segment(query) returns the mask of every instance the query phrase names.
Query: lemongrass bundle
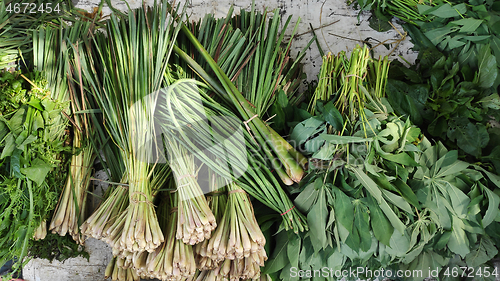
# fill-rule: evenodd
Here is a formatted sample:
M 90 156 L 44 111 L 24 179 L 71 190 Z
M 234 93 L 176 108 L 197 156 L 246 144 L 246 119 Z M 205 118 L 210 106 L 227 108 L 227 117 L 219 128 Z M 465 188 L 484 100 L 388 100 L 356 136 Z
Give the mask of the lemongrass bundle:
M 238 186 L 234 183 L 228 184 L 228 199 L 223 218 L 222 219 L 212 238 L 207 245 L 206 255 L 218 262 L 228 259 L 232 260 L 253 257 L 258 261 L 267 260 L 267 256 L 264 250 L 265 238 L 256 220 L 248 195 Z
M 193 277 L 196 271 L 196 265 L 192 246 L 184 243 L 179 239 L 176 238 L 178 215 L 178 207 L 179 201 L 177 191 L 171 195 L 170 204 L 166 204 L 162 206 L 164 215 L 159 215 L 159 217 L 165 219 L 166 229 L 165 228 L 166 237 L 165 242 L 152 253 L 142 252 L 144 253 L 135 253 L 133 260 L 134 267 L 141 276 L 151 278 L 155 278 L 163 280 L 184 280 Z
M 128 205 L 128 190 L 126 186 L 119 186 L 114 189 L 106 199 L 81 226 L 81 232 L 85 235 L 100 240 L 107 237 L 111 232 L 110 228 Z M 124 178 L 121 182 L 127 182 Z
M 194 245 L 202 241 L 211 237 L 211 233 L 215 228 L 217 224 L 215 218 L 197 181 L 197 170 L 195 164 L 195 159 L 193 155 L 188 153 L 187 149 L 180 145 L 174 139 L 168 139 L 166 143 L 169 159 L 170 166 L 176 181 L 177 189 L 179 201 L 176 238 L 182 240 L 185 244 Z
M 129 205 L 126 210 L 123 226 L 113 228 L 113 234 L 119 235 L 119 248 L 123 251 L 135 252 L 146 251 L 152 252 L 163 242 L 164 236 L 159 226 L 154 208 L 152 188 L 153 172 L 158 161 L 158 150 L 153 141 L 158 137 L 152 117 L 155 105 L 153 94 L 163 86 L 165 73 L 167 69 L 170 53 L 180 28 L 179 22 L 183 17 L 171 17 L 170 12 L 171 6 L 165 0 L 160 3 L 156 3 L 151 7 L 144 7 L 129 11 L 127 16 L 120 18 L 119 14 L 112 14 L 106 25 L 106 34 L 98 31 L 87 44 L 93 44 L 79 50 L 83 75 L 87 81 L 91 93 L 102 113 L 106 130 L 110 134 L 110 138 L 120 149 L 125 166 L 128 181 Z
M 37 241 L 45 238 L 47 234 L 47 224 L 46 220 L 43 220 L 40 225 L 36 228 L 33 237 L 33 239 Z
M 226 188 L 220 183 L 225 181 L 221 178 L 213 173 L 209 173 L 209 178 L 210 192 L 206 195 L 209 206 L 216 219 L 217 226 L 219 225 L 223 217 L 227 203 L 227 195 Z M 219 262 L 213 259 L 212 260 L 212 255 L 207 253 L 208 244 L 210 243 L 211 237 L 210 239 L 206 239 L 202 242 L 195 245 L 194 249 L 196 260 L 197 268 L 200 270 L 210 270 L 215 268 L 218 266 Z M 218 188 L 222 185 L 222 188 Z
M 300 182 L 305 173 L 304 168 L 307 161 L 303 161 L 305 158 L 291 146 L 284 145 L 285 141 L 279 134 L 275 134 L 271 128 L 267 126 L 255 109 L 245 98 L 214 60 L 188 28 L 183 25 L 182 31 L 210 66 L 217 77 L 219 81 L 217 82 L 211 77 L 193 60 L 183 51 L 179 47 L 174 47 L 174 51 L 193 68 L 195 69 L 204 80 L 208 81 L 218 95 L 222 98 L 230 101 L 235 108 L 249 130 L 252 132 L 254 141 L 258 143 L 265 156 L 269 159 L 269 161 L 276 173 L 286 185 L 291 185 L 295 182 Z M 222 89 L 218 82 L 222 85 Z
M 166 139 L 172 139 L 176 140 L 200 161 L 224 179 L 237 182 L 250 195 L 279 213 L 283 219 L 283 228 L 292 229 L 296 232 L 307 230 L 306 219 L 295 207 L 273 174 L 267 167 L 267 161 L 262 156 L 251 134 L 244 128 L 245 124 L 240 121 L 231 111 L 225 108 L 206 94 L 206 85 L 191 79 L 178 79 L 160 95 L 166 99 L 158 102 L 158 107 L 161 111 L 157 115 Z M 179 77 L 166 77 L 173 80 Z M 182 72 L 177 75 L 182 78 Z
M 105 274 L 104 278 L 106 279 L 110 278 L 114 281 L 139 281 L 140 279 L 139 275 L 131 268 L 127 268 L 125 269 L 122 267 L 124 260 L 116 257 L 113 257 L 106 267 Z
M 219 275 L 228 279 L 228 280 L 235 281 L 242 279 L 244 280 L 251 279 L 256 279 L 260 278 L 260 266 L 264 266 L 264 263 L 261 264 L 252 257 L 247 258 L 231 260 L 228 259 L 224 260 L 220 266 Z
M 318 77 L 318 84 L 311 99 L 309 103 L 308 110 L 311 114 L 314 114 L 316 107 L 317 101 L 322 101 L 326 102 L 336 94 L 341 85 L 338 78 L 344 65 L 343 60 L 344 52 L 341 52 L 336 56 L 329 53 L 327 55 L 323 56 L 321 68 Z
M 87 200 L 87 190 L 90 183 L 90 178 L 93 162 L 96 156 L 91 146 L 85 146 L 79 153 L 72 156 L 69 173 L 58 204 L 55 211 L 50 224 L 49 230 L 64 237 L 68 232 L 76 242 L 80 244 L 84 244 L 84 237 L 80 232 L 79 226 L 85 218 L 85 213 Z M 73 148 L 78 149 L 80 145 L 80 133 L 75 133 Z

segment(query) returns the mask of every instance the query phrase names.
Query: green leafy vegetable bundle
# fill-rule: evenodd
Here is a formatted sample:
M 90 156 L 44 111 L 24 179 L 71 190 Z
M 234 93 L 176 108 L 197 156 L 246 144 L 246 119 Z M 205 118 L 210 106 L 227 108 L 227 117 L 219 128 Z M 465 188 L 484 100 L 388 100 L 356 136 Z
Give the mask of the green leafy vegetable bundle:
M 264 270 L 276 280 L 300 280 L 297 271 L 309 272 L 325 267 L 336 270 L 361 267 L 373 270 L 381 268 L 396 270 L 403 269 L 422 270 L 425 278 L 429 268 L 443 268 L 447 266 L 491 267 L 491 261 L 498 253 L 496 245 L 499 237 L 496 231 L 500 226 L 499 197 L 500 177 L 477 165 L 460 160 L 458 150 L 449 150 L 440 142 L 432 143 L 406 116 L 398 116 L 392 106 L 390 93 L 391 79 L 387 86 L 388 98 L 374 96 L 376 85 L 367 81 L 360 85 L 369 96 L 361 109 L 365 115 L 353 115 L 347 110 L 344 115 L 334 105 L 338 103 L 344 84 L 338 77 L 337 82 L 325 85 L 338 87 L 336 91 L 325 91 L 332 94 L 316 104 L 316 115 L 297 124 L 292 133 L 292 137 L 298 138 L 312 157 L 310 171 L 296 192 L 295 205 L 307 215 L 310 231 L 299 235 L 282 232 L 278 234 L 276 245 Z M 316 280 L 329 280 L 327 275 Z M 440 273 L 441 278 L 445 272 L 444 268 Z M 489 280 L 495 276 L 490 276 L 483 279 Z

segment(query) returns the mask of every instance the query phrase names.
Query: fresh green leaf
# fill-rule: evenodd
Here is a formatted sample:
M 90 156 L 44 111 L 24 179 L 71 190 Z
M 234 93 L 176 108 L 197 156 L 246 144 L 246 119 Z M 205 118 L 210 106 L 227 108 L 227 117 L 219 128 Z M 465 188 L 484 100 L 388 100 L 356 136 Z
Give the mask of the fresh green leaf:
M 326 202 L 325 193 L 324 189 L 322 188 L 319 193 L 318 198 L 316 202 L 312 207 L 307 216 L 309 227 L 309 233 L 313 242 L 314 240 L 313 246 L 316 253 L 327 246 L 326 226 L 328 217 L 328 210 Z
M 344 122 L 342 116 L 336 107 L 334 106 L 333 101 L 326 103 L 323 113 L 324 120 L 338 131 L 342 131 L 343 126 Z
M 392 235 L 394 231 L 393 227 L 376 202 L 372 197 L 370 197 L 368 205 L 370 212 L 370 220 L 373 233 L 376 238 L 382 243 L 390 247 L 390 240 Z
M 43 182 L 45 179 L 47 175 L 53 168 L 51 165 L 38 158 L 36 158 L 31 164 L 30 166 L 26 168 L 22 168 L 21 171 L 25 176 L 36 183 L 40 186 Z
M 485 88 L 490 88 L 494 83 L 498 75 L 498 67 L 496 62 L 496 58 L 491 54 L 491 49 L 488 43 L 487 45 L 482 46 L 478 54 L 479 72 L 479 83 L 480 87 Z
M 469 242 L 465 232 L 463 229 L 463 223 L 461 219 L 457 217 L 453 216 L 452 221 L 453 225 L 451 235 L 447 245 L 450 250 L 451 251 L 461 256 L 461 257 L 465 257 L 470 251 L 469 246 Z
M 477 268 L 481 265 L 489 261 L 495 257 L 498 253 L 498 251 L 491 239 L 486 236 L 482 236 L 475 248 L 469 253 L 465 256 L 465 260 L 468 266 L 475 268 Z

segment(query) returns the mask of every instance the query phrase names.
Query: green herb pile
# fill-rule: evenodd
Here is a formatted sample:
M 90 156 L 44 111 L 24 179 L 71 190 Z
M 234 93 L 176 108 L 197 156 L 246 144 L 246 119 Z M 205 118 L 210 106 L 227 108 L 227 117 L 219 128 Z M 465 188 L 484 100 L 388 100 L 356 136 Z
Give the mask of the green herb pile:
M 139 280 L 144 277 L 165 280 L 331 280 L 339 276 L 311 276 L 316 269 L 329 268 L 328 273 L 361 267 L 366 269 L 421 270 L 424 279 L 436 267 L 441 280 L 457 279 L 475 267 L 489 272 L 473 273 L 475 280 L 493 280 L 500 272 L 492 266 L 500 244 L 500 99 L 498 93 L 500 82 L 500 5 L 490 0 L 453 1 L 365 0 L 355 2 L 364 10 L 374 11 L 369 23 L 379 30 L 394 16 L 406 22 L 405 27 L 420 54 L 415 65 L 408 66 L 382 58 L 372 58 L 368 46 L 358 46 L 350 52 L 324 55 L 317 83 L 310 83 L 306 93 L 298 88 L 305 78 L 300 63 L 314 39 L 302 51 L 292 55 L 292 40 L 299 27 L 288 18 L 282 21 L 279 11 L 242 10 L 236 16 L 232 7 L 223 19 L 207 15 L 196 23 L 188 18 L 185 4 L 176 6 L 165 1 L 122 13 L 111 6 L 113 13 L 109 18 L 101 18 L 103 3 L 91 14 L 70 11 L 71 24 L 50 17 L 38 19 L 23 33 L 29 21 L 9 16 L 0 2 L 0 39 L 0 68 L 18 67 L 19 61 L 26 61 L 23 71 L 2 70 L 0 78 L 0 264 L 17 257 L 16 271 L 29 260 L 25 256 L 62 259 L 86 253 L 65 234 L 81 245 L 88 236 L 106 242 L 114 254 L 103 275 L 114 280 Z M 87 215 L 87 202 L 95 158 L 107 173 L 109 186 L 96 210 Z M 461 272 L 450 274 L 452 266 Z

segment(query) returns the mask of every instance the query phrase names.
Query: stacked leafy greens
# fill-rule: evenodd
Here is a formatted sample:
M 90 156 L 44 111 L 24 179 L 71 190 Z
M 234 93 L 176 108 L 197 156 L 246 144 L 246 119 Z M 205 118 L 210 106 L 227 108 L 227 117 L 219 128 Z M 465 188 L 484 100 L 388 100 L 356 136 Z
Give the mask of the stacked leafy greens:
M 500 225 L 499 198 L 500 177 L 478 165 L 459 160 L 458 150 L 449 150 L 440 142 L 433 144 L 406 116 L 398 116 L 391 106 L 390 99 L 376 95 L 376 84 L 366 81 L 354 88 L 339 74 L 337 80 L 318 89 L 327 93 L 334 93 L 327 101 L 316 100 L 316 115 L 296 125 L 291 136 L 303 145 L 305 153 L 312 154 L 312 167 L 300 187 L 294 202 L 307 215 L 310 231 L 299 235 L 282 232 L 278 234 L 277 242 L 264 271 L 276 279 L 299 280 L 299 274 L 290 274 L 302 269 L 305 275 L 315 269 L 326 267 L 335 270 L 360 267 L 375 270 L 381 268 L 397 270 L 401 269 L 422 270 L 425 279 L 429 268 L 443 268 L 439 277 L 451 278 L 446 272 L 445 266 L 491 267 L 490 274 L 494 269 L 489 263 L 497 255 L 498 231 Z M 344 115 L 335 105 L 346 87 L 352 89 L 352 99 L 359 101 L 358 95 L 364 94 L 369 97 L 362 107 L 363 115 L 346 111 Z M 329 79 L 337 64 L 329 62 L 321 72 Z M 387 73 L 380 72 L 376 75 L 383 80 L 387 80 Z M 390 84 L 394 82 L 390 80 L 386 92 L 390 94 Z M 330 280 L 324 275 L 316 280 Z M 483 276 L 486 281 L 496 276 Z

